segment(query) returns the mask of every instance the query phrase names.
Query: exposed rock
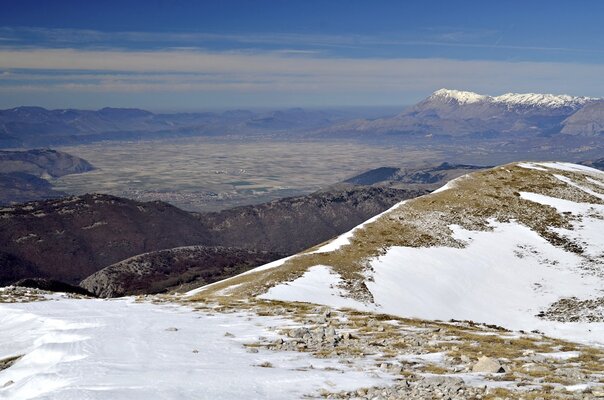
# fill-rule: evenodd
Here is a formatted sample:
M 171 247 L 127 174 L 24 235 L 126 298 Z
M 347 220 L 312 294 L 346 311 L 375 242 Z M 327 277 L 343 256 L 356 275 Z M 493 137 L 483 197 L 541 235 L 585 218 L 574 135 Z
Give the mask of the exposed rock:
M 107 267 L 93 274 L 82 281 L 79 285 L 100 297 L 115 297 L 127 295 L 150 293 L 158 293 L 176 289 L 184 291 L 220 280 L 246 271 L 253 267 L 267 263 L 283 256 L 275 253 L 232 248 L 200 246 L 189 246 L 138 255 Z
M 351 229 L 355 226 L 391 207 L 402 200 L 413 198 L 428 193 L 426 189 L 416 189 L 412 190 L 370 187 L 354 187 L 342 189 L 333 189 L 318 192 L 308 195 L 281 199 L 262 204 L 239 207 L 218 212 L 199 214 L 199 220 L 214 238 L 214 243 L 223 246 L 258 249 L 290 254 L 303 250 L 332 238 Z
M 506 371 L 504 367 L 495 359 L 488 357 L 484 356 L 479 358 L 472 368 L 472 372 L 485 373 L 505 373 Z
M 9 368 L 16 362 L 24 356 L 22 355 L 18 355 L 16 356 L 12 356 L 1 359 L 0 360 L 0 371 Z
M 15 286 L 31 288 L 43 290 L 51 292 L 60 292 L 76 294 L 86 296 L 95 296 L 95 295 L 82 287 L 68 284 L 58 281 L 50 279 L 36 278 L 26 278 L 18 281 L 13 284 Z
M 538 317 L 549 320 L 563 322 L 604 322 L 604 297 L 581 300 L 575 297 L 563 298 L 555 302 L 546 310 L 538 314 Z

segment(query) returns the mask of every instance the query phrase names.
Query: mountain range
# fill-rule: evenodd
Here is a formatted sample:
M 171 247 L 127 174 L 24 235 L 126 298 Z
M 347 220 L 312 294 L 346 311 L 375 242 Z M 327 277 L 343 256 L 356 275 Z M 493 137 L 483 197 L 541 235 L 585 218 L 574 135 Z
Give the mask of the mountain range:
M 403 199 L 425 194 L 427 191 L 366 187 L 330 191 L 237 208 L 216 213 L 190 213 L 160 201 L 143 203 L 107 195 L 93 194 L 19 204 L 0 209 L 0 258 L 4 267 L 0 270 L 0 284 L 9 284 L 25 278 L 53 279 L 74 285 L 107 266 L 107 271 L 88 280 L 87 287 L 97 294 L 114 296 L 134 293 L 163 291 L 185 285 L 200 285 L 241 271 L 301 250 L 339 234 Z M 151 270 L 147 265 L 151 259 L 155 260 Z
M 367 135 L 392 134 L 487 137 L 502 135 L 540 135 L 569 134 L 585 136 L 600 135 L 603 131 L 601 127 L 604 120 L 604 100 L 593 98 L 546 94 L 520 94 L 510 93 L 495 97 L 465 91 L 440 89 L 422 101 L 394 116 L 369 120 L 348 121 L 324 128 L 321 132 L 326 135 L 363 134 Z
M 12 109 L 0 110 L 0 147 L 35 147 L 85 143 L 106 140 L 135 140 L 177 137 L 251 134 L 258 135 L 271 135 L 278 131 L 282 134 L 310 130 L 358 115 L 360 111 L 320 110 L 307 110 L 296 108 L 273 111 L 263 111 L 233 110 L 221 112 L 175 113 L 154 113 L 141 109 L 107 108 L 96 110 L 62 109 L 50 110 L 40 107 L 18 107 Z M 368 114 L 376 113 L 371 110 Z
M 62 144 L 75 144 L 106 140 L 135 140 L 173 137 L 241 135 L 274 136 L 346 137 L 355 136 L 405 135 L 461 136 L 481 138 L 502 135 L 551 135 L 600 136 L 604 128 L 604 101 L 596 98 L 546 94 L 520 94 L 510 93 L 494 97 L 466 91 L 440 89 L 425 99 L 393 116 L 379 117 L 387 114 L 387 110 L 308 110 L 297 108 L 272 111 L 236 110 L 221 112 L 171 113 L 155 113 L 138 109 L 105 108 L 98 110 L 59 109 L 49 110 L 39 107 L 19 107 L 0 111 L 0 147 L 35 147 Z

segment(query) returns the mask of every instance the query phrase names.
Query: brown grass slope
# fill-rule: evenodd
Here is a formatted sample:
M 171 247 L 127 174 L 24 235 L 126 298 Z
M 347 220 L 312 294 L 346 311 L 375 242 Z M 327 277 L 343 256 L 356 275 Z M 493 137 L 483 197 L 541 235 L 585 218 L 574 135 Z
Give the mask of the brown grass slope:
M 364 284 L 363 270 L 368 267 L 368 260 L 384 253 L 387 248 L 394 246 L 424 247 L 437 246 L 461 247 L 465 245 L 453 239 L 449 226 L 455 224 L 470 230 L 490 230 L 488 221 L 492 219 L 501 222 L 516 221 L 533 230 L 554 245 L 579 254 L 583 252 L 581 244 L 572 242 L 554 232 L 551 228 L 571 228 L 572 215 L 558 213 L 555 208 L 522 199 L 519 192 L 532 192 L 577 202 L 604 204 L 602 200 L 556 178 L 553 173 L 562 175 L 596 192 L 604 194 L 604 189 L 590 181 L 584 174 L 559 170 L 539 170 L 523 168 L 517 164 L 509 164 L 469 174 L 454 181 L 451 189 L 408 200 L 404 204 L 357 230 L 348 244 L 335 251 L 320 253 L 304 252 L 275 268 L 258 271 L 236 277 L 211 285 L 197 295 L 196 299 L 200 300 L 220 296 L 222 290 L 235 286 L 229 293 L 231 298 L 245 298 L 263 293 L 276 284 L 293 280 L 301 276 L 310 266 L 327 265 L 342 276 L 353 296 L 363 300 L 371 300 L 370 295 Z

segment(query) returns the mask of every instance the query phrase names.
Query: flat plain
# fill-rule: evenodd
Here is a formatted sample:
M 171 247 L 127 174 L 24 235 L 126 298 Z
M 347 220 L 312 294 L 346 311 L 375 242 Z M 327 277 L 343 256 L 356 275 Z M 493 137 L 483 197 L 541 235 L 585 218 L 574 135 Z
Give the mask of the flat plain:
M 212 211 L 245 204 L 258 203 L 288 196 L 306 194 L 343 180 L 365 170 L 382 166 L 419 165 L 436 162 L 443 157 L 438 151 L 403 147 L 399 145 L 373 145 L 357 142 L 331 141 L 237 140 L 206 138 L 129 142 L 105 142 L 61 148 L 61 150 L 81 157 L 92 163 L 97 169 L 89 173 L 64 176 L 52 182 L 57 189 L 73 194 L 96 192 L 116 195 L 144 201 L 163 200 L 190 211 Z

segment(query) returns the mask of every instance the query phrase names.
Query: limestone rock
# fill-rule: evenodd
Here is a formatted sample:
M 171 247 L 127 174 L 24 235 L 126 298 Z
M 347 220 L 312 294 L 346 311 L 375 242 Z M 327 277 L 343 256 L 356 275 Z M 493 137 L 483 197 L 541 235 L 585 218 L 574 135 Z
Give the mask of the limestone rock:
M 479 358 L 476 364 L 472 367 L 472 372 L 487 373 L 505 373 L 506 371 L 504 367 L 495 359 L 488 357 L 484 356 Z

